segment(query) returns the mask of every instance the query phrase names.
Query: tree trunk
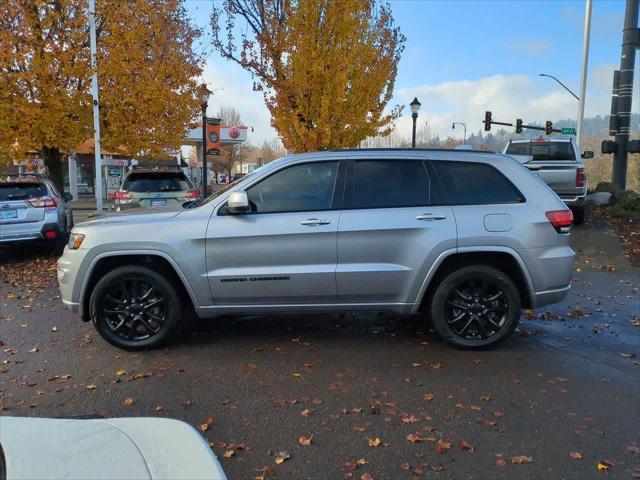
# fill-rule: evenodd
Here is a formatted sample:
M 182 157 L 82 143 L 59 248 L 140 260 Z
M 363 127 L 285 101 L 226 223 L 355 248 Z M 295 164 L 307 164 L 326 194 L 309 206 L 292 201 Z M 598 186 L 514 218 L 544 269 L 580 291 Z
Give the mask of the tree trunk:
M 61 159 L 61 154 L 58 148 L 54 147 L 43 147 L 42 151 L 44 155 L 44 163 L 49 177 L 62 194 L 64 191 L 64 186 L 63 173 Z

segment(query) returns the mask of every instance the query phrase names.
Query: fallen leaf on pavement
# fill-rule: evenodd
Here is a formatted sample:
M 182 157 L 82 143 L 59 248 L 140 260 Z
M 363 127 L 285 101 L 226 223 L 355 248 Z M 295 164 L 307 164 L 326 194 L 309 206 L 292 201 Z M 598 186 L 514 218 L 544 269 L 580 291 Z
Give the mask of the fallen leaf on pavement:
M 36 346 L 31 349 L 27 351 L 29 352 L 27 353 L 34 353 L 38 352 L 38 347 Z
M 361 459 L 358 459 L 356 463 L 358 464 L 356 465 L 365 465 L 369 463 L 363 458 L 359 458 Z
M 495 462 L 495 466 L 496 465 L 500 467 L 505 467 L 507 462 L 506 461 L 504 457 L 498 457 Z
M 312 441 L 313 435 L 309 436 L 311 437 L 300 436 L 299 439 L 299 443 L 304 446 L 308 446 L 312 444 Z
M 122 376 L 127 374 L 127 372 L 126 371 L 121 369 L 122 370 L 118 370 L 116 373 L 117 376 Z
M 161 405 L 157 405 L 155 408 L 155 409 L 156 412 L 160 412 L 164 410 L 164 409 Z
M 483 396 L 481 396 L 480 399 L 482 401 L 490 401 L 491 397 L 487 395 Z
M 439 454 L 443 454 L 446 450 L 451 448 L 451 443 L 447 441 L 438 440 L 437 445 L 436 444 L 435 452 Z
M 301 413 L 302 416 L 305 417 L 309 417 L 314 411 L 314 409 L 304 409 Z
M 518 464 L 531 463 L 533 462 L 533 458 L 529 456 L 524 455 L 521 455 L 517 456 L 511 457 L 511 462 L 514 464 Z
M 90 384 L 85 387 L 89 390 L 91 390 L 96 389 L 96 385 L 94 384 Z
M 609 461 L 605 460 L 601 460 L 597 465 L 597 470 L 601 471 L 608 472 L 609 470 L 613 465 L 613 463 Z
M 423 395 L 423 399 L 429 401 L 433 400 L 434 396 L 432 393 L 427 393 Z
M 471 445 L 465 441 L 464 440 L 460 442 L 459 447 L 460 451 L 466 451 L 472 453 L 475 451 L 475 448 Z
M 284 452 L 280 452 L 276 455 L 275 462 L 275 463 L 279 465 L 283 463 L 287 460 L 290 459 L 290 455 L 286 452 L 282 451 Z
M 343 467 L 346 471 L 351 472 L 356 470 L 357 468 L 357 464 L 354 462 L 345 462 L 343 465 Z
M 210 427 L 211 426 L 215 424 L 215 420 L 211 417 L 208 417 L 207 421 L 198 425 L 198 429 L 202 432 L 206 432 Z
M 639 447 L 635 444 L 631 444 L 627 446 L 627 450 L 631 452 L 636 454 L 640 454 L 640 447 Z
M 418 422 L 420 419 L 421 418 L 414 416 L 416 415 L 409 415 L 411 416 L 406 416 L 401 418 L 402 423 L 410 424 Z
M 378 447 L 381 443 L 381 441 L 379 437 L 374 438 L 376 439 L 368 439 L 368 443 L 370 447 Z
M 370 474 L 366 473 L 364 473 L 360 478 L 360 480 L 373 480 L 373 478 Z
M 228 450 L 227 450 L 223 453 L 223 457 L 228 458 L 230 458 L 235 455 L 235 451 L 232 449 Z
M 134 403 L 134 399 L 132 397 L 128 397 L 123 401 L 123 405 L 128 406 L 132 406 Z
M 582 455 L 580 452 L 572 451 L 569 454 L 571 459 L 578 460 L 582 459 Z

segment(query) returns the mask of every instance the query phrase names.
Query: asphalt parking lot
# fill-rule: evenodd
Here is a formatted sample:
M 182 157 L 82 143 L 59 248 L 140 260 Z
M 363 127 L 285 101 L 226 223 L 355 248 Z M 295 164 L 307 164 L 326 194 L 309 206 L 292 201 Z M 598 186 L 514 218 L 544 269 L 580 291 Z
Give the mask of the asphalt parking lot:
M 576 478 L 638 478 L 640 474 L 640 274 L 626 262 L 615 239 L 594 225 L 575 230 L 574 241 L 579 256 L 573 291 L 562 304 L 526 313 L 514 338 L 495 351 L 453 351 L 416 319 L 387 315 L 310 315 L 279 317 L 226 318 L 199 324 L 190 339 L 161 350 L 131 354 L 116 349 L 100 339 L 90 324 L 83 323 L 60 306 L 55 280 L 55 259 L 31 249 L 0 249 L 0 399 L 1 415 L 52 416 L 164 416 L 184 420 L 202 431 L 221 461 L 229 478 L 478 478 Z

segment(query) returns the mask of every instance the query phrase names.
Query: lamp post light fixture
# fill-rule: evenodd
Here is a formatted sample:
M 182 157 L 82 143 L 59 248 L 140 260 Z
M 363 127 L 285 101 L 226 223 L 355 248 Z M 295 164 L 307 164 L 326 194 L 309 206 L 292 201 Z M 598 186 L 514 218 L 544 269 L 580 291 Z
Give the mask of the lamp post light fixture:
M 462 125 L 464 129 L 463 140 L 463 144 L 466 144 L 466 123 L 462 122 L 453 122 L 452 125 L 452 129 L 455 129 L 455 126 L 458 125 Z
M 208 100 L 211 92 L 207 87 L 205 83 L 203 83 L 200 88 L 202 115 L 202 151 L 203 155 L 202 160 L 202 195 L 203 199 L 207 197 L 208 184 L 207 163 L 207 118 L 206 113 L 208 104 Z
M 418 115 L 419 109 L 420 111 L 421 104 L 415 96 L 413 100 L 410 104 L 411 113 L 413 122 L 412 133 L 412 148 L 416 148 L 416 126 Z

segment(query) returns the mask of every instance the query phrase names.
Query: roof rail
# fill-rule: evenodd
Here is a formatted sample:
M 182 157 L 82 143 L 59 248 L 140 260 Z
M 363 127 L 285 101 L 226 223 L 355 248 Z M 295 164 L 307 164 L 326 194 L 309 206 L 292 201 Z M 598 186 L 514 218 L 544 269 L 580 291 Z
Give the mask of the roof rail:
M 461 150 L 457 150 L 449 148 L 412 148 L 408 147 L 404 148 L 397 147 L 393 148 L 383 147 L 379 148 L 374 147 L 370 148 L 342 149 L 329 150 L 332 152 L 347 152 L 370 151 L 413 151 L 438 152 L 442 151 L 451 152 L 455 152 L 459 153 Z M 462 150 L 466 153 L 491 154 L 497 153 L 492 151 L 479 150 Z

